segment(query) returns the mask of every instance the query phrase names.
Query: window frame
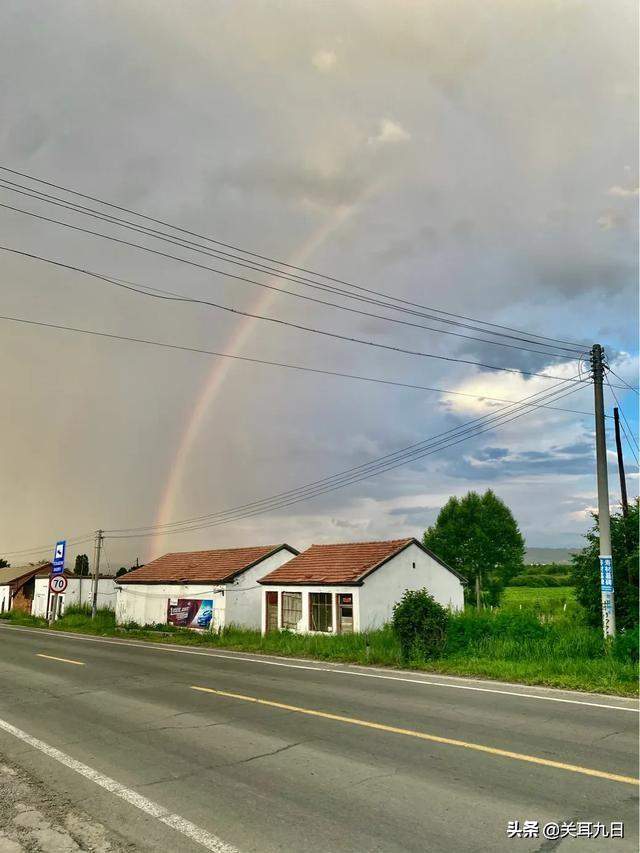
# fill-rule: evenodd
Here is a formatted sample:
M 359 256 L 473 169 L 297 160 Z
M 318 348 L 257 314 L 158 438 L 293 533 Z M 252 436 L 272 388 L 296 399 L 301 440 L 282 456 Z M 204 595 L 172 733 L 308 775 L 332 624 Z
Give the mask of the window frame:
M 308 592 L 309 618 L 309 630 L 318 633 L 334 633 L 333 616 L 333 611 L 334 595 L 330 592 Z M 314 608 L 317 610 L 321 607 L 327 619 L 326 628 L 318 627 L 319 621 L 315 619 Z M 323 601 L 314 603 L 314 597 L 323 596 Z
M 302 592 L 296 591 L 282 591 L 281 619 L 281 628 L 284 630 L 289 630 L 296 631 L 303 615 L 302 610 Z M 287 618 L 290 613 L 297 614 L 295 622 Z M 289 601 L 294 601 L 298 603 L 298 607 L 288 607 Z

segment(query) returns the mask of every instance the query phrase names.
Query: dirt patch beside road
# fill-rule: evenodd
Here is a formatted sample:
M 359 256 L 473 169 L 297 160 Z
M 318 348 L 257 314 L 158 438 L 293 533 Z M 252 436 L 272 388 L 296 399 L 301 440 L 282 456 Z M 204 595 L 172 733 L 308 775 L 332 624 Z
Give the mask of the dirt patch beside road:
M 90 851 L 94 853 L 133 853 L 135 848 L 114 837 L 103 825 L 65 799 L 54 793 L 37 780 L 0 757 L 0 853 L 75 853 L 79 851 Z

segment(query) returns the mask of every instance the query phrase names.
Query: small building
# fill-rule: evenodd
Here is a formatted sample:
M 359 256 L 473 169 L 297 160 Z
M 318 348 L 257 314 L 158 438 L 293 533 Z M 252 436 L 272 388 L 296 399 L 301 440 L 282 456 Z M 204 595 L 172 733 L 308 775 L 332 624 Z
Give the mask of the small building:
M 297 550 L 286 544 L 175 553 L 167 554 L 117 579 L 116 624 L 136 623 L 141 625 L 170 623 L 180 627 L 217 630 L 233 624 L 240 627 L 259 629 L 261 624 L 261 589 L 257 582 L 259 578 L 276 569 L 298 554 Z
M 37 565 L 29 565 L 17 567 L 8 567 L 0 569 L 0 613 L 13 609 L 22 611 L 30 614 L 34 595 L 35 577 L 44 571 L 49 573 L 52 567 L 51 563 L 42 563 Z
M 93 578 L 89 576 L 80 576 L 64 570 L 63 576 L 67 579 L 67 587 L 64 593 L 58 594 L 57 599 L 50 593 L 49 586 L 50 573 L 40 571 L 35 579 L 35 587 L 31 610 L 31 615 L 47 618 L 53 617 L 52 608 L 56 607 L 56 616 L 60 617 L 70 605 L 91 605 Z M 116 591 L 114 577 L 109 575 L 100 575 L 98 579 L 98 590 L 97 605 L 98 609 L 115 609 Z
M 463 586 L 466 581 L 414 538 L 400 540 L 322 545 L 314 545 L 258 581 L 264 588 L 262 599 L 262 632 L 288 629 L 297 632 L 352 633 L 381 627 L 391 619 L 394 604 L 399 601 L 405 591 L 426 588 L 440 604 L 455 611 L 464 608 Z

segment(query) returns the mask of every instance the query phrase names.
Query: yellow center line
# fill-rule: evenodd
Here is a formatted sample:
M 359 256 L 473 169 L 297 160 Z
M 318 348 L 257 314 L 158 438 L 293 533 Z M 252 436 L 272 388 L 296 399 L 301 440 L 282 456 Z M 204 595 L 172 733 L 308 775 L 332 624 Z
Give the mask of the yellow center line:
M 36 656 L 48 659 L 80 666 L 84 666 L 86 664 L 80 661 L 58 657 L 53 656 L 41 653 L 36 653 Z
M 191 685 L 191 689 L 220 696 L 254 703 L 283 710 L 295 712 L 385 732 L 412 737 L 431 742 L 468 749 L 488 754 L 576 773 L 626 784 L 639 785 L 640 781 L 636 778 L 520 753 L 466 741 L 444 737 L 418 731 L 335 714 L 328 712 L 294 706 L 269 700 L 198 686 Z

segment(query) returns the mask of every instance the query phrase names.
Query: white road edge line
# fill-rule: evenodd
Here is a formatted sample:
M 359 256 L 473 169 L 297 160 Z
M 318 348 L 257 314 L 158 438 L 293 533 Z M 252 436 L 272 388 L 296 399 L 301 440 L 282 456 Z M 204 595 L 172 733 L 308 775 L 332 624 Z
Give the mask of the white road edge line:
M 259 664 L 369 678 L 428 686 L 441 687 L 510 696 L 527 699 L 556 702 L 610 710 L 640 713 L 640 707 L 629 707 L 560 697 L 540 695 L 517 691 L 500 689 L 398 676 L 341 669 L 321 665 L 299 664 L 262 658 L 245 657 L 240 653 L 231 654 L 215 651 L 200 651 L 164 644 L 146 643 L 142 641 L 133 642 L 58 631 L 48 631 L 44 629 L 31 629 L 20 626 L 13 626 L 7 629 L 77 640 L 85 640 L 114 645 L 177 653 L 255 663 Z
M 0 719 L 0 729 L 14 736 L 110 792 L 111 793 L 192 840 L 214 853 L 240 853 L 236 848 L 180 816 L 171 812 L 113 779 L 93 769 L 54 747 L 32 736 L 4 720 Z

